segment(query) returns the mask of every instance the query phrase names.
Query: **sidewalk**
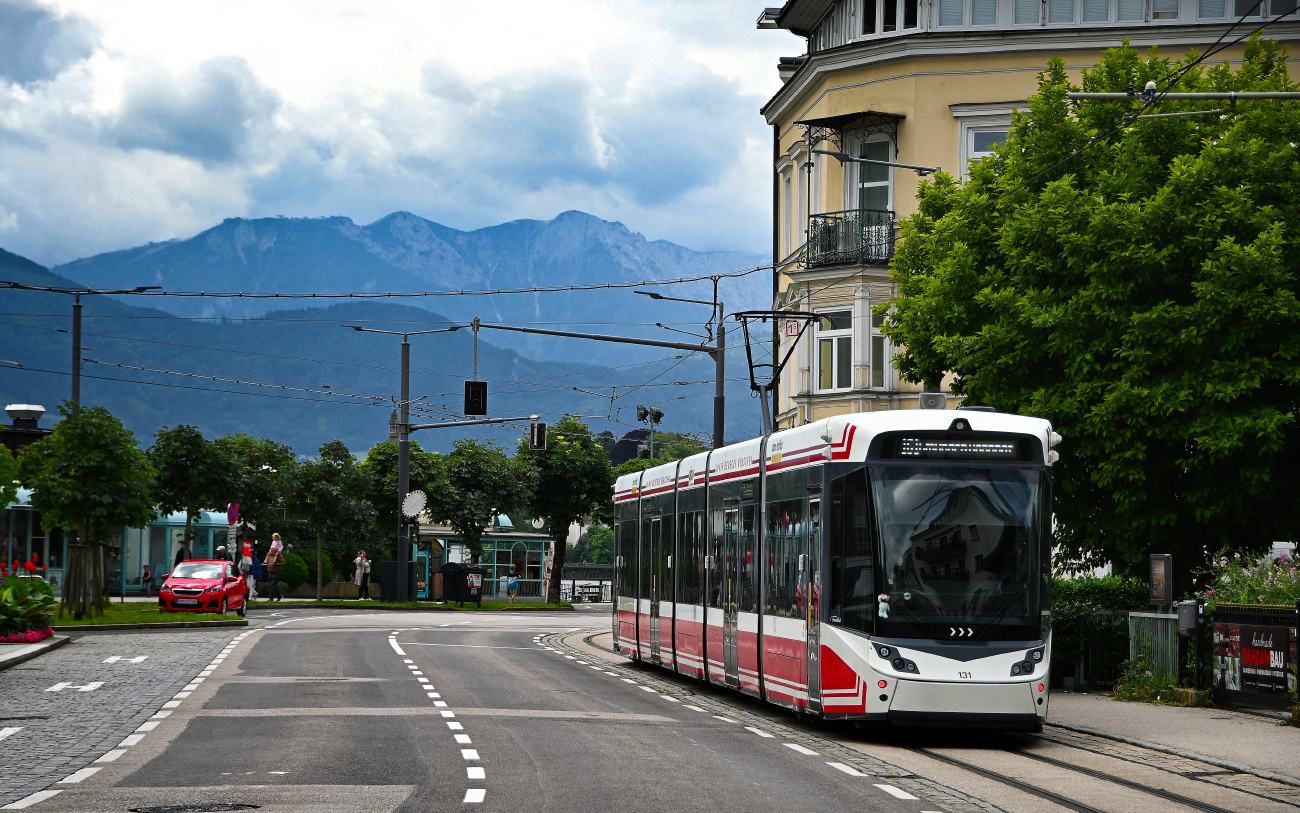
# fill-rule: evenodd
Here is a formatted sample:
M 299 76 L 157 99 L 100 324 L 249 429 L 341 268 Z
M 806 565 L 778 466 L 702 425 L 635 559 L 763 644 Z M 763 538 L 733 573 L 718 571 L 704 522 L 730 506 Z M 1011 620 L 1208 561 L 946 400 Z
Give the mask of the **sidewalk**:
M 1189 756 L 1193 754 L 1236 765 L 1242 765 L 1300 780 L 1300 762 L 1295 759 L 1300 750 L 1300 728 L 1279 724 L 1284 718 L 1213 709 L 1164 706 L 1143 703 L 1115 701 L 1105 694 L 1082 694 L 1053 691 L 1051 695 L 1047 723 L 1119 739 L 1136 744 L 1153 744 Z

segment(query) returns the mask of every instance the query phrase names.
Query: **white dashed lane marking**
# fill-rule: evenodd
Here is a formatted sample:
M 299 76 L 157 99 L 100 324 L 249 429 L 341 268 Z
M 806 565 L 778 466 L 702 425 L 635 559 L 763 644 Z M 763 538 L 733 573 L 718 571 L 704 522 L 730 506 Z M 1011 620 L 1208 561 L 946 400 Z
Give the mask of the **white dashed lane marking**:
M 475 766 L 467 767 L 467 778 L 472 779 L 485 779 L 485 768 Z
M 461 749 L 461 753 L 464 760 L 479 760 L 480 758 L 476 749 Z
M 101 769 L 97 767 L 86 767 L 81 769 L 58 781 L 61 784 L 75 784 L 83 781 L 96 773 Z
M 785 746 L 801 754 L 808 755 L 819 755 L 819 752 L 817 752 L 804 746 L 794 743 L 785 743 Z
M 0 728 L 0 741 L 13 735 L 22 730 L 23 727 L 19 726 L 20 727 L 10 727 Z
M 869 776 L 868 774 L 861 772 L 854 768 L 843 763 L 833 762 L 827 762 L 826 764 L 833 768 L 852 776 L 863 777 Z
M 752 726 L 746 726 L 745 729 L 761 737 L 766 738 L 773 738 L 774 735 L 762 730 Z
M 463 802 L 464 803 L 480 803 L 484 801 L 485 797 L 485 789 L 467 789 Z
M 6 805 L 0 809 L 9 810 L 25 809 L 40 802 L 58 795 L 63 790 L 43 790 L 34 793 L 17 801 Z
M 917 800 L 915 796 L 894 786 L 885 784 L 875 784 L 874 786 L 896 798 L 907 800 Z

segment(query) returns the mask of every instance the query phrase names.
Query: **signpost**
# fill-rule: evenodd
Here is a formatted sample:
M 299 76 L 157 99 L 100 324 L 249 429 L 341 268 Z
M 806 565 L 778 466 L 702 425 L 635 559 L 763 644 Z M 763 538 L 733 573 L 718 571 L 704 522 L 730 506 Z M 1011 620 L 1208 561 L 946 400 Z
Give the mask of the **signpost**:
M 1172 555 L 1151 554 L 1149 563 L 1150 581 L 1150 600 L 1152 604 L 1161 605 L 1170 605 L 1173 601 L 1173 576 Z
M 237 525 L 239 518 L 239 506 L 233 502 L 228 504 L 227 513 L 228 522 L 230 523 L 227 534 L 227 555 L 235 557 L 234 561 L 238 561 L 237 544 Z M 213 554 L 215 557 L 215 550 Z

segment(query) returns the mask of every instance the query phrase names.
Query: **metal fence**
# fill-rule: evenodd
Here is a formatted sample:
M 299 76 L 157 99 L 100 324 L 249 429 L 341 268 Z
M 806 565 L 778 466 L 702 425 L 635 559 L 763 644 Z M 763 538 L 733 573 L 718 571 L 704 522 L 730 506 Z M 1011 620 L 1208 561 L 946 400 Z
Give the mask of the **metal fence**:
M 809 232 L 806 250 L 806 263 L 809 268 L 824 266 L 859 263 L 885 263 L 893 256 L 895 244 L 894 214 L 888 211 L 861 209 L 810 215 Z
M 1171 676 L 1176 679 L 1179 674 L 1179 647 L 1178 616 L 1173 614 L 1130 612 L 1128 616 L 1129 636 L 1129 660 L 1144 660 L 1153 672 Z

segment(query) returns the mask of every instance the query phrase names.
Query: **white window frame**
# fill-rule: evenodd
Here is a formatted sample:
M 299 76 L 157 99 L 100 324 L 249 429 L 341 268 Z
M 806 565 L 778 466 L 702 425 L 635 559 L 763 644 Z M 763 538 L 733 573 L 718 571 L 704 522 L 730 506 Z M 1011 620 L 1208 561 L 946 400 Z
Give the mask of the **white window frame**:
M 846 306 L 819 308 L 816 314 L 848 313 L 850 327 L 836 330 L 822 330 L 821 319 L 816 321 L 816 329 L 813 339 L 813 350 L 812 371 L 816 386 L 814 391 L 821 393 L 845 392 L 854 389 L 853 336 L 854 308 L 850 305 Z M 847 346 L 850 357 L 848 361 L 848 380 L 846 385 L 840 386 L 823 387 L 821 377 L 821 346 L 823 341 L 829 341 L 832 349 L 831 376 L 836 380 L 841 367 L 840 352 Z M 832 381 L 837 384 L 842 382 Z
M 861 180 L 862 172 L 867 165 L 844 161 L 844 210 L 856 210 L 860 208 L 861 190 L 865 185 Z M 887 193 L 886 211 L 894 212 L 895 175 L 893 167 L 886 167 L 887 180 L 882 182 L 871 182 L 872 186 L 885 186 Z M 886 161 L 896 161 L 896 149 L 892 140 L 884 134 L 872 134 L 866 138 L 867 143 L 885 143 L 888 149 Z M 851 141 L 851 155 L 857 157 L 861 155 L 861 146 L 855 137 Z M 851 135 L 851 128 L 844 136 Z
M 959 169 L 960 177 L 965 178 L 968 172 L 969 164 L 981 157 L 973 154 L 973 136 L 975 132 L 984 132 L 1009 130 L 1012 122 L 1012 112 L 1026 106 L 1024 101 L 982 104 L 950 104 L 953 116 L 959 120 Z
M 889 391 L 895 389 L 893 378 L 892 347 L 888 339 L 879 329 L 880 319 L 875 315 L 874 311 L 870 311 L 870 329 L 868 333 L 868 342 L 866 351 L 868 355 L 868 367 L 866 384 L 868 389 Z M 877 384 L 877 372 L 881 383 Z M 878 358 L 877 347 L 881 351 Z

